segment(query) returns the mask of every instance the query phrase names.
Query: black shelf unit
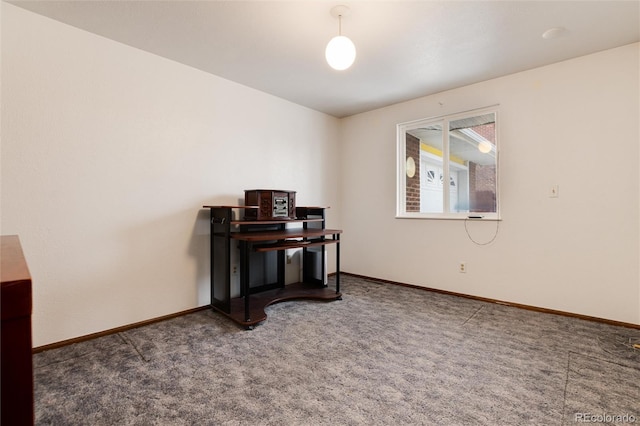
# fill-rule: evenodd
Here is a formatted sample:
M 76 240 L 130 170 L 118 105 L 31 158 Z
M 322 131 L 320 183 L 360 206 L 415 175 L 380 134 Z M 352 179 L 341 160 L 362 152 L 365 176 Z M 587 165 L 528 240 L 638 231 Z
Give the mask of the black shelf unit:
M 340 286 L 340 238 L 341 230 L 325 228 L 325 207 L 296 207 L 295 219 L 271 220 L 245 220 L 244 210 L 259 208 L 255 206 L 206 206 L 210 211 L 211 234 L 210 243 L 211 287 L 211 307 L 249 330 L 267 318 L 264 310 L 268 305 L 286 300 L 311 299 L 328 301 L 341 299 Z M 286 249 L 302 248 L 302 281 L 285 285 Z M 335 289 L 329 288 L 326 279 L 326 247 L 330 244 L 336 244 L 336 262 Z M 232 276 L 239 276 L 239 288 L 232 288 Z

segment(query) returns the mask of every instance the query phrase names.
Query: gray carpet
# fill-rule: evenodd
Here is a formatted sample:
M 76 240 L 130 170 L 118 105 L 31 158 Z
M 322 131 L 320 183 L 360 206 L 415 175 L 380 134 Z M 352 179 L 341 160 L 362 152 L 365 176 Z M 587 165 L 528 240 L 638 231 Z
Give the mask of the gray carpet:
M 595 420 L 609 424 L 640 423 L 640 351 L 631 346 L 640 341 L 640 330 L 613 326 L 391 285 L 342 275 L 343 300 L 331 302 L 300 301 L 277 304 L 267 308 L 268 320 L 247 332 L 219 314 L 209 310 L 34 355 L 36 415 L 37 425 L 538 425 L 566 425 Z

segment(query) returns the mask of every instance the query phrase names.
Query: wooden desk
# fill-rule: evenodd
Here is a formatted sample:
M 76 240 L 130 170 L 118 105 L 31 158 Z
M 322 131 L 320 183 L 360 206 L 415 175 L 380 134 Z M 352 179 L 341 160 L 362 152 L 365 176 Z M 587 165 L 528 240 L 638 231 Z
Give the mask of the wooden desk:
M 254 206 L 206 206 L 211 212 L 211 307 L 249 330 L 267 318 L 265 308 L 271 304 L 287 300 L 308 299 L 329 301 L 341 299 L 340 286 L 340 236 L 342 230 L 325 228 L 325 207 L 296 207 L 294 219 L 272 220 L 244 219 L 242 212 L 258 208 Z M 285 285 L 285 250 L 302 248 L 302 281 Z M 325 249 L 326 245 L 335 245 L 336 258 L 335 289 L 329 289 L 326 282 Z M 232 297 L 231 284 L 232 269 L 237 274 L 235 264 L 232 268 L 232 257 L 239 260 L 240 297 Z M 276 277 L 267 278 L 268 274 L 260 271 L 255 265 L 262 265 L 262 269 L 274 268 Z M 258 275 L 255 283 L 253 275 Z M 234 210 L 239 218 L 235 219 Z M 265 258 L 270 255 L 271 261 Z
M 0 236 L 1 251 L 0 256 L 0 269 L 1 291 L 0 295 L 1 329 L 1 371 L 1 416 L 2 424 L 20 426 L 34 424 L 34 411 L 31 320 L 32 308 L 32 286 L 30 273 L 17 235 Z

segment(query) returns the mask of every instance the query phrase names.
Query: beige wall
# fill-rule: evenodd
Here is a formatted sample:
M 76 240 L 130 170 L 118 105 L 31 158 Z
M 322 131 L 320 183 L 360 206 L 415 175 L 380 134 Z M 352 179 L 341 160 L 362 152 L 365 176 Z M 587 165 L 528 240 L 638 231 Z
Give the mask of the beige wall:
M 338 226 L 337 145 L 339 120 L 229 81 L 40 16 L 2 2 L 2 142 L 1 233 L 20 235 L 34 281 L 33 346 L 39 346 L 209 304 L 209 242 L 208 211 L 200 211 L 201 205 L 215 203 L 237 204 L 246 189 L 265 187 L 296 190 L 298 205 L 331 205 L 328 215 L 331 226 Z
M 206 203 L 236 203 L 245 189 L 265 187 L 297 190 L 297 204 L 329 205 L 329 226 L 344 228 L 341 264 L 343 271 L 514 302 L 640 324 L 640 185 L 638 44 L 619 48 L 419 99 L 339 120 L 257 91 L 2 3 L 1 234 L 20 234 L 34 280 L 34 346 L 39 346 L 209 304 L 207 212 L 199 208 Z M 503 217 L 495 243 L 482 247 L 471 242 L 461 221 L 395 219 L 395 124 L 411 120 L 457 112 L 500 103 L 500 186 Z M 482 242 L 492 238 L 496 222 L 469 223 L 470 236 Z M 547 197 L 552 184 L 560 184 L 560 198 Z M 467 262 L 467 274 L 456 272 L 459 261 Z
M 344 236 L 342 268 L 349 272 L 401 282 L 626 322 L 640 324 L 639 227 L 639 44 L 635 44 L 425 97 L 341 120 L 342 198 Z M 396 191 L 396 123 L 499 104 L 500 187 L 502 219 L 496 240 L 490 245 L 478 246 L 468 238 L 463 221 L 395 219 Z M 469 222 L 468 231 L 477 242 L 490 241 L 496 229 L 496 222 Z M 550 187 L 558 183 L 560 198 L 549 198 Z M 467 263 L 467 274 L 458 273 L 458 263 Z

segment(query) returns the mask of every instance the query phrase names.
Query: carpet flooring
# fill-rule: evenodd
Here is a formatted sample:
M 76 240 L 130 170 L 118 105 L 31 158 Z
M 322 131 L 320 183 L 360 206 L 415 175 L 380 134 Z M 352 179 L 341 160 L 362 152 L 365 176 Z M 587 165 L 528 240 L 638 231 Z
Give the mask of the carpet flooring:
M 640 330 L 531 311 L 382 283 L 344 274 L 340 277 L 343 300 L 330 302 L 290 301 L 267 307 L 268 319 L 249 332 L 210 309 L 34 355 L 36 425 L 522 425 L 617 424 L 640 423 L 640 351 L 632 347 L 640 341 Z

